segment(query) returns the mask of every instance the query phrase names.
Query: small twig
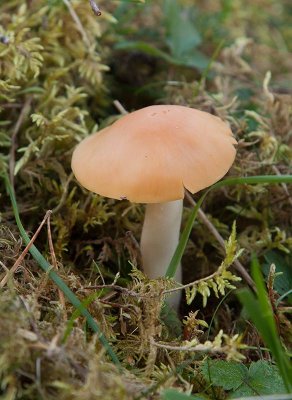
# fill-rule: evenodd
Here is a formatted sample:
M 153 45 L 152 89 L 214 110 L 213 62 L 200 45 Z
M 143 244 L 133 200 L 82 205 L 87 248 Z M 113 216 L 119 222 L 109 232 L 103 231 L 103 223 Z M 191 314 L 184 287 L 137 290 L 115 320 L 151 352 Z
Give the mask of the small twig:
M 168 289 L 163 291 L 163 294 L 168 294 L 181 290 L 194 286 L 196 286 L 202 282 L 207 281 L 214 278 L 215 277 L 221 273 L 217 270 L 215 272 L 207 276 L 184 285 L 181 284 L 180 286 L 170 289 Z
M 12 133 L 11 142 L 11 147 L 9 157 L 9 173 L 11 184 L 14 190 L 14 177 L 15 159 L 15 155 L 17 144 L 17 136 L 19 131 L 28 112 L 30 108 L 31 100 L 32 102 L 32 97 L 28 97 L 25 102 L 20 113 Z
M 57 270 L 58 269 L 56 256 L 55 254 L 52 237 L 51 230 L 50 217 L 51 213 L 48 215 L 47 222 L 48 240 L 49 244 L 50 252 L 52 259 L 52 263 L 53 267 Z M 60 288 L 58 288 L 59 297 L 64 313 L 65 322 L 67 319 L 66 308 L 65 303 L 65 299 L 64 294 Z
M 48 216 L 47 221 L 47 225 L 48 237 L 50 252 L 52 259 L 52 264 L 57 270 L 57 261 L 53 245 L 52 237 L 51 233 L 51 229 L 50 218 L 51 212 Z
M 114 100 L 113 103 L 114 105 L 120 113 L 120 114 L 125 115 L 129 114 L 128 113 L 127 111 L 123 106 L 118 100 Z
M 0 288 L 3 288 L 7 283 L 10 276 L 13 275 L 18 268 L 21 263 L 24 259 L 30 248 L 33 244 L 37 237 L 44 224 L 45 224 L 51 213 L 51 209 L 47 211 L 43 220 L 27 245 L 23 251 L 17 259 L 12 267 L 9 271 L 9 273 L 5 275 L 5 277 L 1 280 L 0 284 Z
M 90 5 L 94 14 L 97 16 L 101 16 L 101 14 L 102 14 L 100 9 L 94 0 L 89 0 Z
M 153 346 L 173 351 L 189 351 L 216 353 L 224 353 L 229 349 L 226 347 L 212 347 L 202 344 L 198 344 L 194 346 L 187 345 L 185 346 L 173 346 L 155 342 L 153 338 L 150 338 L 150 342 Z
M 198 215 L 200 219 L 214 236 L 217 240 L 223 249 L 225 250 L 225 243 L 223 238 L 215 227 L 211 222 L 201 208 L 198 211 Z M 233 264 L 234 264 L 235 269 L 239 272 L 249 285 L 253 288 L 255 287 L 253 280 L 244 267 L 238 260 L 235 260 Z M 196 203 L 193 199 L 189 193 L 186 193 L 186 197 L 190 203 L 195 207 Z
M 281 183 L 281 185 L 283 188 L 288 197 L 288 199 L 291 206 L 292 204 L 292 199 L 291 194 L 290 194 L 286 184 L 285 183 Z M 277 175 L 280 176 L 282 175 L 277 166 L 275 165 L 273 165 L 272 168 Z
M 72 18 L 76 24 L 78 29 L 81 34 L 83 40 L 88 48 L 92 47 L 89 39 L 78 16 L 71 4 L 69 0 L 63 0 L 64 3 L 67 7 L 70 13 Z

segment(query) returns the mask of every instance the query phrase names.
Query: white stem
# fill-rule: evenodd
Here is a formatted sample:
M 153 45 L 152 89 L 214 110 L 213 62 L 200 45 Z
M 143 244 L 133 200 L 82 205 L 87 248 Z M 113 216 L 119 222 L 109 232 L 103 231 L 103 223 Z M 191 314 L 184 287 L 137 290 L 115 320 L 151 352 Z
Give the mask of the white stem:
M 141 249 L 143 265 L 143 269 L 146 275 L 152 279 L 164 276 L 179 241 L 179 237 L 182 214 L 183 204 L 183 200 L 178 200 L 165 203 L 161 203 L 147 204 L 141 239 Z M 169 300 L 168 303 L 176 309 L 178 309 L 180 298 L 180 293 L 172 295 Z M 181 282 L 181 265 L 179 265 L 175 276 L 176 281 Z

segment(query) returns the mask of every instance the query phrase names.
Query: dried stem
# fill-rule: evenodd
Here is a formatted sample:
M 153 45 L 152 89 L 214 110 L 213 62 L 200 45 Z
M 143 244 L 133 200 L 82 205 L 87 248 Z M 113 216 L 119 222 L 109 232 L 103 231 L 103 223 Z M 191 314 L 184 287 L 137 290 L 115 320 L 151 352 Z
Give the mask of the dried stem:
M 27 245 L 21 254 L 17 259 L 12 267 L 9 271 L 0 282 L 0 288 L 3 288 L 7 283 L 9 279 L 9 277 L 13 275 L 16 271 L 21 263 L 24 259 L 30 248 L 33 244 L 42 228 L 44 224 L 45 224 L 51 213 L 51 209 L 47 211 L 43 220 Z
M 150 338 L 150 344 L 156 347 L 161 348 L 172 351 L 187 351 L 198 352 L 219 353 L 225 353 L 229 350 L 229 346 L 223 347 L 221 347 L 217 346 L 213 347 L 203 344 L 198 344 L 194 346 L 189 344 L 190 345 L 182 346 L 173 346 L 161 343 L 155 342 L 153 338 Z
M 122 115 L 127 115 L 128 113 L 128 112 L 120 102 L 119 100 L 114 100 L 113 103 L 116 108 L 120 113 Z
M 287 194 L 290 205 L 292 206 L 292 198 L 290 193 L 287 187 L 286 183 L 281 183 L 282 188 L 283 188 L 285 193 Z M 282 175 L 277 166 L 273 165 L 272 168 L 277 175 L 280 176 Z
M 101 14 L 102 14 L 100 9 L 94 0 L 89 0 L 90 5 L 93 12 L 96 16 L 101 16 Z
M 87 47 L 90 48 L 91 46 L 91 44 L 86 32 L 77 14 L 71 4 L 69 0 L 63 0 L 64 3 L 67 7 L 70 13 L 72 18 L 76 24 L 78 29 L 81 34 L 83 40 Z
M 198 215 L 200 219 L 214 236 L 217 240 L 223 249 L 225 249 L 225 243 L 223 238 L 220 234 L 216 228 L 208 218 L 201 208 L 199 208 L 198 213 Z M 253 288 L 255 287 L 253 280 L 244 267 L 238 260 L 235 260 L 233 264 L 234 264 L 235 269 L 239 272 L 249 285 Z M 189 193 L 186 193 L 186 197 L 188 200 L 192 205 L 192 206 L 196 206 L 196 202 L 193 199 Z
M 51 227 L 50 220 L 51 213 L 48 215 L 47 222 L 48 240 L 49 244 L 50 252 L 52 259 L 52 263 L 53 267 L 57 270 L 58 269 L 56 256 L 55 254 L 52 237 L 51 231 Z M 58 291 L 60 302 L 62 306 L 64 312 L 64 316 L 65 322 L 67 319 L 67 315 L 66 311 L 65 298 L 64 294 L 60 288 L 58 288 Z
M 214 278 L 218 275 L 220 275 L 220 273 L 217 269 L 215 272 L 210 275 L 207 276 L 194 281 L 184 285 L 179 286 L 175 288 L 169 289 L 163 291 L 163 294 L 167 294 L 188 288 L 189 287 L 195 286 L 201 283 L 202 282 L 207 281 Z

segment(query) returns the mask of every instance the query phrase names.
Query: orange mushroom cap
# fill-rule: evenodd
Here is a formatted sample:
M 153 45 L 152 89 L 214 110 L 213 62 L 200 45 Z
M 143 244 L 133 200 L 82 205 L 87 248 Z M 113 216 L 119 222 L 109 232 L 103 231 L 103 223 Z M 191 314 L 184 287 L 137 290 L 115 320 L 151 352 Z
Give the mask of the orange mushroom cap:
M 127 199 L 133 202 L 150 203 L 160 203 L 184 198 L 184 188 L 194 193 L 213 184 L 225 175 L 234 161 L 236 151 L 234 146 L 236 142 L 228 125 L 219 118 L 208 113 L 187 107 L 172 105 L 158 105 L 144 108 L 126 115 L 110 126 L 88 137 L 77 146 L 72 156 L 72 169 L 77 179 L 83 186 L 91 191 L 107 197 L 118 199 Z

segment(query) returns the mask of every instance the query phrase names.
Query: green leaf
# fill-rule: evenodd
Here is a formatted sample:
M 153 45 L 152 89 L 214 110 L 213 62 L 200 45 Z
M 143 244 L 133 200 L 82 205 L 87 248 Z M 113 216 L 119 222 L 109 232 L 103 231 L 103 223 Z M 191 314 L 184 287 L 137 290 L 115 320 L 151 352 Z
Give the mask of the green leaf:
M 190 52 L 190 53 L 179 56 L 173 55 L 173 59 L 175 60 L 175 64 L 191 68 L 196 68 L 200 70 L 203 70 L 208 67 L 209 61 L 209 60 L 203 53 L 198 50 L 194 50 Z
M 69 320 L 68 319 L 67 324 L 62 340 L 62 344 L 66 343 L 67 340 L 71 333 L 73 329 L 75 320 L 79 317 L 81 316 L 81 310 L 82 309 L 78 308 L 72 314 Z M 88 308 L 89 305 L 99 297 L 100 297 L 103 292 L 103 290 L 98 291 L 92 294 L 86 298 L 81 302 L 84 308 Z
M 130 50 L 139 51 L 145 54 L 152 56 L 161 58 L 170 63 L 172 63 L 176 64 L 177 62 L 178 61 L 165 52 L 159 49 L 153 45 L 143 41 L 123 41 L 116 44 L 114 48 L 118 50 Z
M 168 63 L 179 66 L 184 66 L 192 68 L 204 69 L 208 64 L 208 59 L 198 50 L 194 51 L 190 54 L 185 55 L 181 57 L 177 57 L 174 55 L 170 55 L 166 52 L 149 43 L 142 41 L 123 41 L 118 43 L 115 47 L 115 49 L 120 50 L 125 50 L 138 51 L 151 56 L 160 58 Z
M 201 36 L 195 27 L 193 22 L 191 20 L 189 15 L 188 9 L 182 10 L 176 0 L 164 0 L 164 9 L 165 23 L 167 34 L 166 40 L 169 47 L 173 56 L 178 59 L 185 55 L 190 53 L 199 46 L 202 40 Z
M 247 367 L 243 364 L 235 362 L 229 362 L 221 360 L 211 360 L 207 359 L 201 367 L 202 373 L 205 379 L 214 385 L 223 387 L 226 390 L 234 390 L 238 388 L 247 377 L 248 371 Z
M 265 343 L 271 351 L 276 362 L 285 385 L 286 389 L 289 393 L 292 393 L 292 368 L 291 363 L 281 343 L 277 330 L 271 305 L 263 282 L 264 282 L 259 263 L 255 256 L 253 256 L 252 263 L 252 275 L 256 285 L 257 293 L 257 297 L 248 289 L 241 289 L 238 293 L 238 297 L 245 307 L 249 316 L 260 333 Z
M 274 394 L 287 393 L 282 379 L 280 375 L 277 367 L 264 360 L 259 360 L 259 361 L 251 363 L 249 370 L 250 385 L 254 388 L 256 393 L 265 394 Z
M 286 389 L 277 367 L 264 360 L 251 363 L 249 369 L 244 365 L 239 363 L 220 360 L 206 360 L 201 368 L 204 378 L 215 386 L 219 386 L 228 391 L 232 391 L 232 397 L 262 395 L 286 393 Z

